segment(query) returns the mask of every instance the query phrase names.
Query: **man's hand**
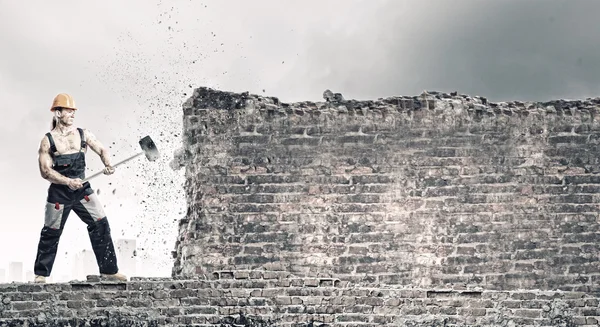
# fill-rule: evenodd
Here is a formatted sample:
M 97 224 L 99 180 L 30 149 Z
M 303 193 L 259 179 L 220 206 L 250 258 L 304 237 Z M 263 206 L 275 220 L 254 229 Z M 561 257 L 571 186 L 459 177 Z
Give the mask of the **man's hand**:
M 115 168 L 111 166 L 106 166 L 103 171 L 104 174 L 106 175 L 110 175 L 114 173 L 115 172 Z
M 83 182 L 81 179 L 77 178 L 75 179 L 70 179 L 67 185 L 71 190 L 75 190 L 79 189 L 83 187 Z

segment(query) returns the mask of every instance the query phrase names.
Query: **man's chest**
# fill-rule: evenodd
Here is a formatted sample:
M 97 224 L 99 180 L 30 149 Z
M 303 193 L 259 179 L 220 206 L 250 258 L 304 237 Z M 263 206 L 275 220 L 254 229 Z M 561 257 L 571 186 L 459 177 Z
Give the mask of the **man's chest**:
M 81 139 L 78 133 L 76 131 L 64 136 L 62 135 L 52 134 L 58 154 L 66 154 L 78 152 L 81 148 Z

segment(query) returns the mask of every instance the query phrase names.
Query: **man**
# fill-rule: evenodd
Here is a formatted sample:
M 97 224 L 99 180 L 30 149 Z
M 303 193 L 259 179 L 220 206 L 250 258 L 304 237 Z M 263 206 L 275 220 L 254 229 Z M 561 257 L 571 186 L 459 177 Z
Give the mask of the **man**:
M 89 236 L 101 276 L 107 280 L 127 281 L 126 277 L 118 272 L 117 260 L 107 218 L 100 202 L 89 182 L 84 182 L 86 165 L 85 158 L 88 146 L 99 156 L 105 166 L 104 174 L 109 175 L 114 173 L 114 169 L 110 164 L 109 156 L 107 150 L 95 137 L 89 130 L 77 128 L 73 125 L 77 108 L 72 97 L 67 94 L 62 93 L 55 96 L 51 109 L 54 114 L 51 132 L 46 133 L 40 144 L 39 153 L 39 168 L 42 177 L 50 182 L 45 210 L 45 222 L 41 232 L 34 269 L 36 283 L 45 283 L 46 277 L 50 276 L 57 252 L 59 240 L 70 212 L 74 211 L 81 220 L 86 223 Z

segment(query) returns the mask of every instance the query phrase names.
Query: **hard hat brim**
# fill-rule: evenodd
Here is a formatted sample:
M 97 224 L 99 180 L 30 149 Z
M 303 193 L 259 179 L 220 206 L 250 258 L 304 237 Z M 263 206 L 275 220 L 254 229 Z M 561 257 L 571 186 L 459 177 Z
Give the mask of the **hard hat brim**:
M 71 107 L 60 107 L 63 108 L 75 110 L 79 110 L 77 108 Z M 55 108 L 60 108 L 58 107 L 53 107 L 49 110 L 52 112 L 53 112 L 57 109 Z

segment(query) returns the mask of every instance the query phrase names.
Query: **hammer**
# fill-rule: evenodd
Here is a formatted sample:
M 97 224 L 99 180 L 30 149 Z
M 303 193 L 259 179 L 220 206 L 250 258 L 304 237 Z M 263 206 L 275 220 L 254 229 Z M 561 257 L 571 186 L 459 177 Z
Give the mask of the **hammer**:
M 157 160 L 160 156 L 159 152 L 153 140 L 149 136 L 145 136 L 138 142 L 141 148 L 142 148 L 142 152 L 137 153 L 128 158 L 121 161 L 113 165 L 114 168 L 141 155 L 144 154 L 149 161 L 153 161 Z M 83 182 L 89 181 L 89 180 L 102 174 L 103 174 L 103 171 L 100 171 L 84 179 Z

